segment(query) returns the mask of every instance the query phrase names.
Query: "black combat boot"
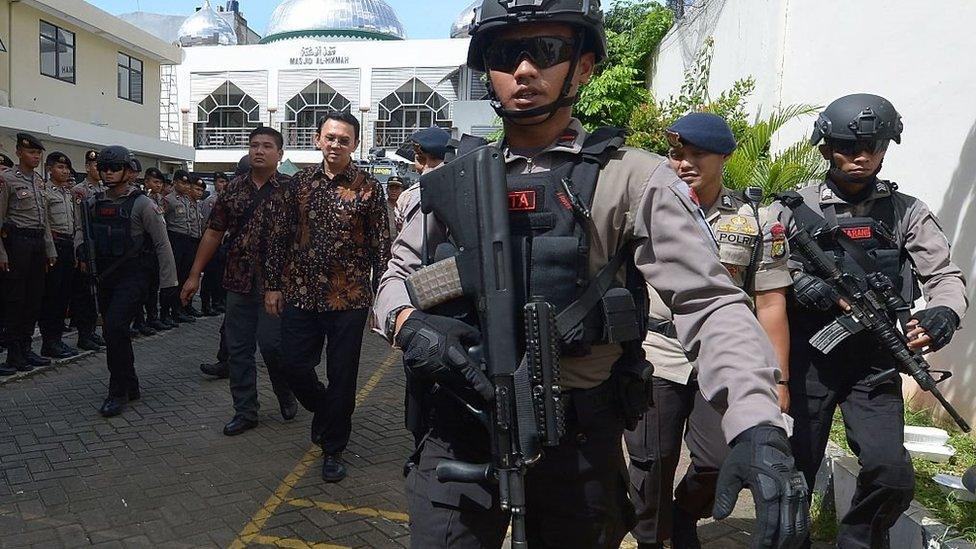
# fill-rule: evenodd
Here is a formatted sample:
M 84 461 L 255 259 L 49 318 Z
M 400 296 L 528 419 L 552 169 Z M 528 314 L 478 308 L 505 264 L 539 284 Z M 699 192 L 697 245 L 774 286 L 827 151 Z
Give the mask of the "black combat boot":
M 29 365 L 37 367 L 50 365 L 52 361 L 48 358 L 45 358 L 33 352 L 31 339 L 27 339 L 22 343 L 23 355 Z
M 28 372 L 33 370 L 33 366 L 29 364 L 26 357 L 21 343 L 13 341 L 7 341 L 7 354 L 5 366 L 7 370 L 12 370 L 16 372 Z
M 698 519 L 677 505 L 673 505 L 673 520 L 671 545 L 673 549 L 701 549 L 701 544 L 697 532 L 697 525 Z
M 60 338 L 45 339 L 42 344 L 41 351 L 41 356 L 59 360 L 73 357 L 79 355 L 78 351 L 64 344 Z
M 213 376 L 219 379 L 225 379 L 229 377 L 229 366 L 227 362 L 217 362 L 215 363 L 204 363 L 200 364 L 200 371 L 206 375 Z

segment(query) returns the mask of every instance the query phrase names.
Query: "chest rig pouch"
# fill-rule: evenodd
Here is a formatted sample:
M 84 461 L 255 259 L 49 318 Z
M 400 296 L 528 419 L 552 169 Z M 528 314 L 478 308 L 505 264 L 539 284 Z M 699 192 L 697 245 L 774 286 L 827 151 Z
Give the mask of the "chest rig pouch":
M 132 256 L 143 248 L 143 236 L 133 239 L 131 232 L 131 215 L 136 199 L 143 194 L 139 192 L 133 192 L 120 204 L 106 198 L 101 194 L 95 198 L 91 208 L 91 230 L 95 249 L 96 259 L 120 259 Z
M 517 295 L 522 302 L 541 299 L 551 304 L 556 312 L 563 343 L 562 355 L 567 356 L 587 356 L 592 344 L 619 343 L 640 339 L 643 334 L 637 302 L 644 286 L 630 261 L 627 287 L 619 287 L 614 277 L 629 249 L 621 250 L 605 269 L 602 276 L 591 276 L 589 272 L 589 256 L 592 222 L 590 210 L 599 174 L 609 158 L 624 142 L 624 131 L 614 128 L 602 128 L 588 136 L 575 162 L 568 162 L 550 171 L 508 176 L 510 226 Z

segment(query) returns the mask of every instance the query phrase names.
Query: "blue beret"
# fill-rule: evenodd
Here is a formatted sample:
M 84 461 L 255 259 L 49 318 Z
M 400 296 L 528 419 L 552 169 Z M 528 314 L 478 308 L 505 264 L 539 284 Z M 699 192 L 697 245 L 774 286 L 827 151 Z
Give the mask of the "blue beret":
M 410 140 L 426 153 L 437 158 L 442 159 L 446 156 L 447 146 L 451 136 L 449 132 L 439 127 L 431 127 L 420 130 L 411 135 Z
M 729 126 L 723 118 L 712 113 L 695 112 L 684 116 L 673 123 L 667 130 L 669 143 L 674 146 L 680 143 L 692 145 L 707 151 L 723 155 L 732 153 L 736 147 L 736 141 Z

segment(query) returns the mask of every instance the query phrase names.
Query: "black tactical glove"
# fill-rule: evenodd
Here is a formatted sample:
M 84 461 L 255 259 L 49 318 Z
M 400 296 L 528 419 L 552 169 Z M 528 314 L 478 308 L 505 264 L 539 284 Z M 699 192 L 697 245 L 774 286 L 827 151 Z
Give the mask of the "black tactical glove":
M 454 385 L 462 383 L 472 387 L 487 401 L 493 400 L 494 393 L 491 383 L 482 371 L 480 365 L 471 359 L 467 352 L 467 348 L 476 345 L 480 342 L 480 332 L 474 327 L 452 318 L 427 314 L 415 309 L 402 325 L 396 337 L 397 343 L 403 351 L 405 364 L 409 372 L 422 375 L 434 381 Z
M 781 428 L 769 425 L 759 425 L 746 430 L 733 440 L 731 452 L 723 464 L 717 481 L 716 498 L 713 515 L 716 520 L 721 520 L 731 515 L 742 487 L 747 487 L 752 491 L 756 512 L 756 529 L 753 536 L 753 547 L 785 549 L 800 547 L 808 536 L 809 520 L 808 489 L 804 478 L 795 468 L 790 446 L 786 434 Z
M 931 351 L 935 351 L 943 347 L 949 343 L 958 327 L 960 320 L 957 314 L 947 306 L 936 306 L 931 308 L 922 310 L 916 313 L 912 318 L 918 321 L 918 326 L 926 330 L 932 341 L 930 348 Z
M 838 295 L 825 281 L 818 277 L 802 272 L 798 272 L 794 277 L 793 289 L 796 300 L 802 305 L 808 308 L 825 312 L 829 312 L 837 305 Z

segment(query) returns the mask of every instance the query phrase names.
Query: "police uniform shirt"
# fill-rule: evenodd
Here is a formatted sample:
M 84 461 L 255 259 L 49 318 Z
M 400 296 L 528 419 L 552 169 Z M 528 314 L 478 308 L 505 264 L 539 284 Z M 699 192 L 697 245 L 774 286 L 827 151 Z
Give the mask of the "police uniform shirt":
M 75 202 L 72 190 L 69 188 L 51 184 L 45 193 L 47 200 L 47 208 L 49 219 L 50 228 L 52 232 L 73 238 L 76 227 L 76 221 Z
M 83 200 L 93 197 L 97 193 L 106 191 L 107 189 L 100 180 L 94 182 L 87 178 L 85 180 L 72 187 L 72 191 L 76 197 L 79 197 Z
M 174 191 L 163 198 L 163 206 L 167 229 L 194 238 L 199 238 L 201 234 L 201 214 L 196 201 L 185 195 Z
M 706 220 L 718 245 L 719 257 L 737 286 L 743 289 L 747 271 L 751 263 L 755 240 L 761 233 L 763 240 L 763 250 L 755 274 L 754 285 L 756 291 L 766 291 L 792 286 L 792 279 L 787 266 L 788 252 L 784 226 L 770 215 L 768 208 L 760 207 L 758 223 L 751 205 L 744 200 L 742 195 L 723 186 L 715 202 L 704 214 Z M 643 343 L 647 358 L 655 367 L 654 376 L 681 384 L 687 384 L 695 366 L 694 361 L 689 360 L 678 340 L 650 330 Z M 653 287 L 649 287 L 649 317 L 653 320 L 670 321 L 673 315 Z
M 57 255 L 48 221 L 45 193 L 46 189 L 45 183 L 37 173 L 23 174 L 17 167 L 13 168 L 0 167 L 0 226 L 9 225 L 23 229 L 43 229 L 44 235 L 46 254 L 49 259 L 55 259 Z M 5 247 L 0 240 L 0 262 L 5 263 L 9 261 Z
M 218 196 L 216 192 L 209 194 L 205 199 L 198 201 L 198 209 L 199 209 L 201 224 L 206 225 Z M 205 230 L 205 225 L 201 230 Z
M 634 258 L 636 266 L 673 312 L 679 340 L 698 358 L 700 388 L 707 398 L 729 407 L 722 424 L 727 441 L 757 423 L 784 427 L 774 391 L 778 365 L 772 346 L 753 315 L 747 295 L 734 285 L 694 217 L 698 207 L 690 200 L 688 188 L 658 155 L 626 147 L 615 152 L 599 175 L 592 204 L 590 272 L 595 274 L 620 248 L 636 243 Z M 421 267 L 426 224 L 427 247 L 435 247 L 446 240 L 445 228 L 435 217 L 423 215 L 415 202 L 392 248 L 392 255 L 372 310 L 372 323 L 376 331 L 393 341 L 393 315 L 411 303 L 403 280 Z M 547 172 L 578 157 L 587 134 L 579 121 L 573 120 L 560 139 L 529 158 L 504 149 L 508 174 Z M 599 345 L 587 357 L 562 359 L 562 385 L 569 388 L 592 388 L 609 378 L 611 365 L 622 354 L 619 345 Z
M 925 203 L 916 198 L 891 189 L 889 182 L 878 180 L 867 199 L 855 204 L 850 204 L 837 195 L 824 181 L 812 182 L 798 191 L 807 206 L 819 213 L 829 206 L 833 205 L 838 220 L 854 217 L 867 217 L 878 200 L 893 200 L 895 223 L 893 230 L 895 240 L 901 249 L 907 251 L 926 300 L 926 307 L 945 306 L 953 310 L 962 320 L 968 305 L 963 272 L 950 260 L 950 245 L 938 220 Z M 795 228 L 791 211 L 779 202 L 770 205 L 770 214 L 787 228 L 788 236 Z M 800 264 L 790 261 L 790 270 L 800 270 Z

